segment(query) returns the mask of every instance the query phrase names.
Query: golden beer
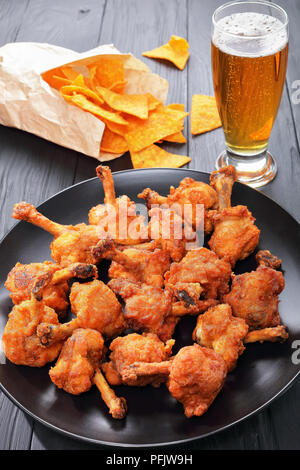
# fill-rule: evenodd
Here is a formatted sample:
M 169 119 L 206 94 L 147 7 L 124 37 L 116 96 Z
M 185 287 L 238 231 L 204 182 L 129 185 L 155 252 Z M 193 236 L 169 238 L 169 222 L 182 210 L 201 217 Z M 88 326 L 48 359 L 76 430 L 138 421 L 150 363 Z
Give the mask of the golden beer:
M 288 57 L 288 37 L 286 32 L 281 30 L 283 25 L 277 18 L 266 15 L 245 12 L 232 15 L 221 19 L 221 28 L 214 33 L 212 40 L 212 64 L 215 95 L 224 131 L 227 148 L 236 155 L 252 156 L 259 154 L 267 149 L 268 142 L 280 103 L 285 81 Z

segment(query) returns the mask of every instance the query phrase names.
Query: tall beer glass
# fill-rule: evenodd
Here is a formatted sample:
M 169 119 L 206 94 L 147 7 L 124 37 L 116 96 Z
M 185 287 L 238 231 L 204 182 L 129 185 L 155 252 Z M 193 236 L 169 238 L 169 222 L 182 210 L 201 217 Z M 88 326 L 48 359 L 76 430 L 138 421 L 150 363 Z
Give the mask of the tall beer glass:
M 230 164 L 234 165 L 237 171 L 239 180 L 253 187 L 263 186 L 274 178 L 277 172 L 276 162 L 268 151 L 268 142 L 278 110 L 280 103 L 285 81 L 288 57 L 288 18 L 286 12 L 280 7 L 267 1 L 229 2 L 216 10 L 213 16 L 212 41 L 212 67 L 216 100 L 225 135 L 226 149 L 219 157 L 216 164 L 217 168 Z

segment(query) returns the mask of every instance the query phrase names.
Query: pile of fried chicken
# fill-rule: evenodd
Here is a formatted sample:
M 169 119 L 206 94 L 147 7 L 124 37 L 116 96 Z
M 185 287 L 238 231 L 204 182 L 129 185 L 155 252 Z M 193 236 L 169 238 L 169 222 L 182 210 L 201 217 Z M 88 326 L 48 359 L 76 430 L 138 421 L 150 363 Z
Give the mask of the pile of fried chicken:
M 268 251 L 257 251 L 260 234 L 253 216 L 245 205 L 231 206 L 232 189 L 236 178 L 235 169 L 230 166 L 211 173 L 210 184 L 188 178 L 183 179 L 177 188 L 171 186 L 169 195 L 164 197 L 148 187 L 138 196 L 147 203 L 149 223 L 137 212 L 135 203 L 126 196 L 116 197 L 112 175 L 108 167 L 98 165 L 97 174 L 103 185 L 105 196 L 104 203 L 92 208 L 89 213 L 89 224 L 61 225 L 48 219 L 27 202 L 20 202 L 14 206 L 12 217 L 29 222 L 47 231 L 54 237 L 50 247 L 53 261 L 27 264 L 17 263 L 8 275 L 5 285 L 14 304 L 3 334 L 3 349 L 8 359 L 15 364 L 37 367 L 42 367 L 56 360 L 56 364 L 50 368 L 49 375 L 55 386 L 77 396 L 96 385 L 113 418 L 120 419 L 125 417 L 127 410 L 126 400 L 117 396 L 111 386 L 124 385 L 142 387 L 148 385 L 158 387 L 165 383 L 172 397 L 182 403 L 186 417 L 199 416 L 205 413 L 223 387 L 226 377 L 236 366 L 238 359 L 248 343 L 285 341 L 288 336 L 278 312 L 279 296 L 285 285 L 280 260 Z M 190 345 L 180 349 L 176 355 L 172 354 L 174 330 L 184 315 L 196 316 L 197 320 Z M 201 204 L 205 211 L 203 229 L 208 240 L 207 245 L 187 250 L 186 223 L 196 232 L 198 226 L 194 209 Z M 239 275 L 233 273 L 236 263 L 256 251 L 257 270 Z M 111 261 L 108 273 L 110 280 L 106 285 L 100 278 L 104 259 Z M 124 237 L 121 219 L 135 226 L 135 236 Z M 170 229 L 167 237 L 158 212 L 169 217 Z M 188 221 L 183 221 L 180 211 L 188 203 L 192 209 Z M 114 214 L 118 214 L 114 234 L 110 233 L 109 228 Z M 69 306 L 73 315 L 71 321 L 64 321 Z M 175 236 L 175 230 L 182 230 L 181 237 Z

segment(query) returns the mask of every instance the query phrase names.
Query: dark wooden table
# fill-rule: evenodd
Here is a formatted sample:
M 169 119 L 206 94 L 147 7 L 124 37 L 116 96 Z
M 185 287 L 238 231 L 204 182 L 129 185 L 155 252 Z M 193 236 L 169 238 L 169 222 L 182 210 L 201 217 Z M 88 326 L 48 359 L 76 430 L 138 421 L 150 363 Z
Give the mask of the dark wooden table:
M 189 40 L 191 56 L 187 67 L 181 71 L 158 61 L 144 59 L 153 71 L 168 79 L 170 83 L 168 102 L 182 102 L 189 110 L 193 93 L 213 94 L 210 64 L 210 38 L 211 16 L 215 8 L 222 4 L 223 0 L 63 0 L 0 0 L 0 45 L 10 42 L 21 41 L 47 42 L 82 52 L 102 44 L 113 43 L 122 52 L 131 52 L 141 58 L 141 52 L 167 42 L 172 33 L 182 36 Z M 13 204 L 18 201 L 25 200 L 37 205 L 58 191 L 75 183 L 93 177 L 95 173 L 96 160 L 58 146 L 21 131 L 0 126 L 0 236 L 2 237 L 14 223 L 10 216 Z M 300 46 L 299 24 L 300 20 L 300 0 L 276 0 L 288 11 L 291 28 L 290 53 L 288 74 L 280 111 L 272 136 L 270 147 L 276 156 L 280 172 L 275 180 L 262 191 L 274 199 L 300 221 L 300 104 L 296 106 L 294 82 L 300 78 L 300 68 L 296 59 Z M 261 413 L 225 432 L 182 447 L 181 450 L 208 449 L 300 449 L 300 382 L 298 381 L 286 394 Z M 63 437 L 28 418 L 0 392 L 0 449 L 91 449 L 95 447 Z M 209 172 L 213 169 L 216 157 L 224 146 L 222 129 L 192 138 L 187 129 L 188 143 L 175 148 L 178 153 L 188 154 L 193 158 L 189 167 Z M 109 164 L 113 171 L 131 168 L 130 159 L 128 155 Z

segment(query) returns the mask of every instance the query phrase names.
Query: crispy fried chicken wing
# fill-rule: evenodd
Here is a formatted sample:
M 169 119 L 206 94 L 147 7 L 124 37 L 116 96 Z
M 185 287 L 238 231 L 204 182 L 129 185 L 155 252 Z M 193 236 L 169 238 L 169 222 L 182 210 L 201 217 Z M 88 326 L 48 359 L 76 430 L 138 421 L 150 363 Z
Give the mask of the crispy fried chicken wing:
M 159 249 L 152 251 L 141 250 L 133 248 L 128 248 L 123 251 L 118 250 L 112 240 L 102 240 L 93 250 L 93 254 L 97 260 L 101 260 L 103 258 L 109 259 L 113 261 L 109 270 L 109 278 L 126 279 L 135 282 L 142 282 L 157 287 L 163 287 L 164 283 L 164 273 L 170 268 L 170 258 L 168 253 Z
M 256 270 L 249 273 L 233 276 L 231 291 L 227 294 L 223 296 L 223 301 L 227 303 L 231 306 L 234 316 L 239 317 L 244 319 L 248 325 L 250 330 L 254 330 L 279 326 L 281 322 L 278 310 L 279 301 L 278 297 L 285 287 L 285 281 L 282 273 L 268 267 L 263 266 L 259 266 Z
M 64 390 L 69 393 L 76 395 L 86 392 L 92 387 L 94 382 L 99 390 L 103 399 L 108 407 L 110 412 L 114 418 L 121 419 L 125 417 L 127 409 L 125 398 L 118 398 L 106 382 L 99 369 L 99 365 L 103 356 L 104 342 L 102 336 L 97 330 L 88 329 L 76 329 L 64 344 L 55 366 L 50 369 L 49 374 L 52 381 L 57 387 Z
M 198 249 L 192 250 L 178 263 L 173 263 L 168 271 L 165 275 L 165 286 L 173 290 L 179 300 L 187 300 L 190 298 L 190 304 L 196 303 L 200 298 L 205 300 L 212 299 L 217 299 L 229 291 L 229 283 L 231 275 L 231 267 L 228 262 L 219 259 L 215 253 L 203 247 Z
M 222 356 L 211 349 L 201 347 L 197 343 L 192 346 L 188 346 L 181 349 L 175 357 L 168 361 L 155 363 L 149 363 L 137 362 L 127 367 L 123 370 L 123 380 L 137 380 L 142 377 L 158 374 L 167 376 L 167 386 L 172 396 L 177 400 L 182 403 L 184 408 L 186 417 L 199 416 L 203 415 L 207 410 L 221 390 L 225 381 L 227 373 L 227 366 Z
M 50 220 L 38 212 L 34 206 L 25 202 L 20 202 L 14 206 L 12 217 L 19 220 L 24 220 L 41 228 L 53 235 L 54 239 L 50 246 L 52 259 L 58 264 L 65 267 L 76 262 L 87 263 L 94 263 L 94 259 L 91 252 L 91 247 L 95 246 L 104 236 L 103 231 L 98 226 L 88 225 L 83 223 L 74 226 L 61 225 Z
M 122 297 L 125 302 L 125 311 L 124 313 L 128 326 L 135 330 L 155 333 L 164 341 L 170 339 L 173 333 L 179 318 L 169 318 L 166 324 L 166 318 L 172 315 L 172 294 L 167 290 L 163 290 L 159 288 L 140 283 L 135 283 L 122 279 L 113 279 L 107 284 L 114 292 Z
M 123 380 L 122 375 L 124 369 L 135 362 L 144 362 L 148 363 L 166 361 L 171 354 L 174 340 L 170 340 L 165 344 L 159 339 L 157 335 L 150 333 L 146 333 L 140 334 L 134 333 L 123 337 L 119 337 L 113 340 L 110 346 L 111 353 L 109 362 L 102 364 L 102 368 L 108 381 L 112 385 L 119 385 L 124 384 L 132 386 L 144 386 L 150 384 L 156 387 L 165 381 L 165 376 L 156 375 L 150 376 L 140 377 L 136 380 Z
M 77 395 L 87 391 L 92 387 L 92 379 L 102 357 L 104 345 L 104 341 L 102 336 L 97 330 L 88 329 L 76 329 L 64 344 L 55 366 L 50 369 L 49 374 L 52 381 L 58 388 L 62 389 L 71 394 Z
M 125 323 L 121 305 L 112 290 L 100 280 L 95 280 L 84 284 L 74 283 L 71 289 L 70 299 L 72 312 L 77 316 L 69 322 L 58 325 L 52 325 L 45 322 L 39 325 L 37 333 L 43 345 L 49 345 L 61 340 L 65 339 L 72 334 L 75 329 L 80 328 L 89 328 L 97 330 L 106 337 L 110 338 L 119 335 L 125 328 Z
M 68 280 L 74 277 L 85 279 L 89 277 L 97 278 L 97 270 L 95 266 L 81 263 L 76 263 L 62 270 L 60 266 L 49 261 L 42 263 L 37 263 L 25 264 L 17 263 L 13 269 L 9 273 L 6 281 L 5 286 L 11 293 L 10 296 L 14 304 L 18 304 L 25 300 L 31 299 L 31 291 L 36 280 L 40 277 L 48 273 L 52 273 L 52 278 L 49 284 L 44 287 L 42 294 L 45 305 L 54 309 L 60 318 L 64 316 L 69 305 L 67 296 L 69 289 Z
M 211 178 L 211 185 L 217 190 L 219 201 L 219 211 L 213 215 L 213 219 L 214 231 L 209 243 L 210 248 L 221 258 L 228 261 L 233 268 L 238 260 L 243 260 L 253 252 L 259 242 L 260 230 L 254 225 L 255 220 L 246 206 L 239 205 L 231 208 L 231 197 L 232 187 L 236 178 L 236 171 L 231 165 L 212 173 Z
M 116 198 L 114 184 L 111 170 L 106 166 L 98 166 L 96 169 L 97 175 L 102 182 L 105 194 L 104 205 L 100 204 L 92 208 L 89 213 L 89 223 L 92 225 L 102 226 L 108 237 L 113 238 L 118 243 L 122 245 L 130 245 L 139 243 L 148 239 L 148 231 L 146 226 L 144 217 L 136 213 L 136 206 L 134 202 L 129 199 L 126 195 Z
M 62 346 L 62 341 L 48 347 L 43 347 L 37 335 L 37 327 L 42 321 L 52 325 L 58 325 L 58 318 L 56 312 L 45 304 L 42 298 L 43 289 L 48 285 L 52 277 L 52 273 L 47 273 L 40 276 L 33 285 L 31 297 L 29 300 L 25 300 L 19 304 L 14 306 L 9 315 L 8 321 L 3 332 L 2 343 L 4 352 L 7 358 L 12 362 L 19 365 L 24 365 L 32 367 L 42 367 L 47 363 L 53 361 L 58 355 Z
M 231 307 L 227 304 L 221 304 L 210 309 L 202 315 L 199 315 L 196 327 L 193 333 L 193 339 L 199 344 L 204 347 L 211 348 L 216 352 L 222 355 L 227 365 L 228 371 L 232 371 L 235 368 L 238 358 L 243 352 L 245 348 L 243 342 L 248 332 L 248 326 L 242 318 L 233 317 Z
M 195 229 L 198 223 L 196 215 L 197 216 L 196 205 L 203 205 L 205 214 L 204 221 L 204 225 L 205 233 L 210 233 L 212 228 L 209 218 L 206 222 L 206 217 L 211 209 L 216 209 L 218 204 L 217 194 L 213 188 L 204 182 L 196 181 L 191 178 L 184 178 L 177 188 L 171 186 L 169 195 L 166 197 L 161 196 L 156 192 L 147 187 L 144 191 L 137 196 L 147 201 L 147 205 L 150 210 L 152 205 L 165 205 L 171 208 L 174 207 L 176 212 L 176 207 L 180 207 L 180 216 L 183 211 L 185 205 L 190 206 L 192 208 L 190 220 L 188 221 Z

